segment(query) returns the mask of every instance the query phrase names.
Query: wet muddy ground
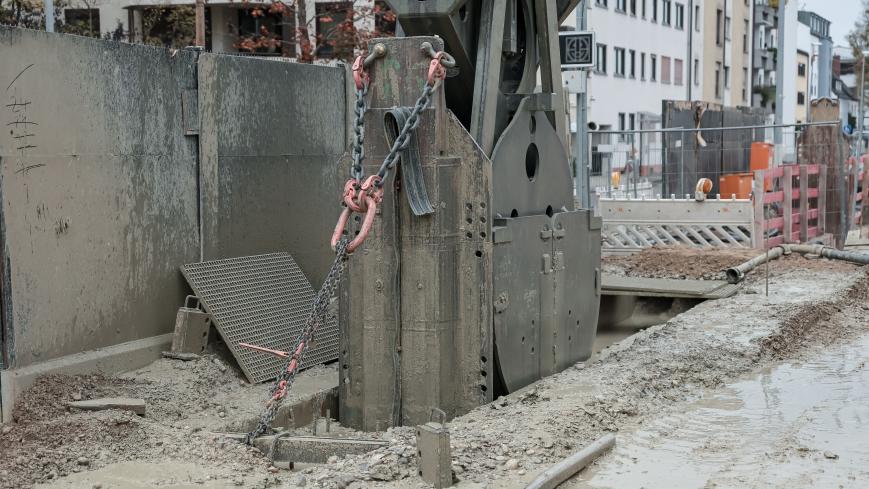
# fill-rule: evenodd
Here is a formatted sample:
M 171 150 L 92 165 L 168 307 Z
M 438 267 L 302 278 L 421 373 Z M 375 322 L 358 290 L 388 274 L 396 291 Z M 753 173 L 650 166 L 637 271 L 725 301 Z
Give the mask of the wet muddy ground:
M 770 366 L 720 388 L 703 393 L 701 399 L 672 407 L 669 414 L 635 427 L 620 430 L 616 449 L 565 486 L 571 488 L 646 488 L 665 487 L 673 489 L 711 487 L 864 488 L 869 481 L 869 336 L 863 336 L 853 341 L 830 348 L 814 349 L 807 359 Z
M 869 320 L 869 279 L 863 269 L 822 260 L 792 257 L 772 264 L 768 298 L 762 276 L 752 276 L 736 297 L 708 302 L 603 349 L 599 356 L 455 419 L 450 424 L 453 468 L 457 487 L 522 487 L 546 468 L 606 433 L 617 433 L 618 449 L 571 483 L 579 487 L 751 487 L 788 486 L 792 473 L 800 474 L 803 487 L 859 487 L 866 475 L 854 461 L 868 456 L 858 442 L 869 437 L 858 430 L 867 417 L 865 391 L 854 386 L 867 380 L 859 358 L 865 357 Z M 62 388 L 31 393 L 17 423 L 0 430 L 0 487 L 28 487 L 40 482 L 51 488 L 132 488 L 315 487 L 320 488 L 425 487 L 417 473 L 414 431 L 410 426 L 367 435 L 389 441 L 387 448 L 293 471 L 275 469 L 257 452 L 212 433 L 201 423 L 203 416 L 229 426 L 235 417 L 254 409 L 263 389 L 245 387 L 233 370 L 206 357 L 182 367 L 166 362 L 118 379 L 67 378 Z M 140 393 L 148 400 L 150 412 L 144 419 L 115 412 L 69 413 L 61 403 L 75 395 L 87 398 L 113 392 Z M 699 270 L 703 256 L 683 260 L 693 270 Z M 626 270 L 631 263 L 609 263 L 610 269 Z M 836 384 L 833 379 L 854 376 L 852 381 Z M 656 261 L 642 257 L 651 268 Z

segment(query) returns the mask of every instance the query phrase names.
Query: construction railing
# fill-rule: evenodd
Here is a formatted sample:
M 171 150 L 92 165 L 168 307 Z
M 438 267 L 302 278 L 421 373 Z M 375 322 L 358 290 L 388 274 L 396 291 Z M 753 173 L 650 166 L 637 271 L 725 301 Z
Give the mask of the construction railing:
M 832 219 L 840 219 L 839 229 L 851 230 L 859 229 L 862 236 L 869 237 L 869 172 L 865 163 L 869 157 L 864 155 L 862 169 L 855 158 L 850 158 L 845 165 L 847 192 L 833 192 L 828 184 L 828 167 L 818 164 L 786 165 L 753 172 L 750 199 L 740 199 L 735 197 L 686 195 L 663 198 L 659 195 L 652 198 L 625 195 L 613 197 L 596 196 L 595 208 L 603 220 L 602 236 L 604 252 L 610 254 L 629 253 L 653 246 L 683 246 L 701 248 L 760 248 L 777 246 L 781 244 L 818 241 L 834 245 L 838 238 L 830 233 L 828 223 Z M 844 203 L 840 208 L 846 212 L 831 211 L 827 203 L 831 196 L 840 196 Z
M 764 189 L 762 199 L 754 199 L 755 215 L 755 235 L 764 236 L 765 242 L 758 244 L 769 247 L 785 243 L 803 243 L 825 235 L 826 205 L 826 192 L 827 168 L 819 165 L 785 165 L 767 170 L 754 172 L 754 189 Z

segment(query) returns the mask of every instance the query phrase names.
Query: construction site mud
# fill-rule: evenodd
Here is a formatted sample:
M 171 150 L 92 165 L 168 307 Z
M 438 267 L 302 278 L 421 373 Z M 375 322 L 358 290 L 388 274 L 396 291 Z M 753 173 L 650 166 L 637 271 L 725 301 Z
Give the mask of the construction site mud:
M 866 309 L 869 279 L 860 267 L 825 260 L 794 257 L 770 263 L 769 296 L 765 296 L 765 276 L 756 272 L 734 297 L 703 303 L 661 324 L 643 330 L 601 352 L 592 363 L 580 364 L 450 421 L 452 465 L 458 487 L 522 487 L 551 464 L 606 433 L 615 432 L 619 440 L 618 457 L 632 456 L 635 435 L 620 436 L 621 431 L 632 433 L 668 413 L 678 411 L 746 374 L 816 354 L 818 347 L 844 345 L 869 331 L 869 313 Z M 265 385 L 250 386 L 231 362 L 217 351 L 188 362 L 164 359 L 138 371 L 115 377 L 91 376 L 53 376 L 41 378 L 15 407 L 15 422 L 3 426 L 0 438 L 0 486 L 8 489 L 43 484 L 49 487 L 336 487 L 425 487 L 418 475 L 414 428 L 400 426 L 381 433 L 359 433 L 341 429 L 338 436 L 383 439 L 388 445 L 363 455 L 332 457 L 323 465 L 296 466 L 294 470 L 275 468 L 263 453 L 224 436 L 228 432 L 243 432 L 255 420 L 268 391 Z M 700 273 L 693 261 L 711 263 L 705 254 L 692 252 L 679 261 L 675 251 L 657 252 L 687 266 L 669 272 L 651 265 L 650 251 L 632 258 L 608 259 L 608 268 L 624 267 L 625 273 L 674 276 Z M 141 397 L 148 405 L 144 417 L 122 411 L 80 412 L 69 409 L 68 401 L 108 397 Z M 337 382 L 335 368 L 327 366 L 307 371 L 300 378 L 293 396 L 311 395 L 317 388 L 305 389 L 305 377 L 311 378 L 310 387 Z M 713 271 L 731 263 L 713 263 Z M 310 434 L 309 427 L 295 431 Z

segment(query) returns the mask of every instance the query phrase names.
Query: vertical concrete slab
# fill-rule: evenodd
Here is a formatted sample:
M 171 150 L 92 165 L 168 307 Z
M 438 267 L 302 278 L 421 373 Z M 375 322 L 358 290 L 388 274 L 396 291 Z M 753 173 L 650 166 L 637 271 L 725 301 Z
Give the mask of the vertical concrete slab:
M 283 251 L 290 253 L 316 288 L 320 285 L 334 257 L 328 243 L 340 210 L 340 199 L 343 181 L 349 173 L 349 166 L 339 161 L 346 148 L 346 93 L 344 68 L 301 64 L 273 60 L 206 54 L 199 61 L 199 112 L 201 124 L 200 143 L 203 241 L 202 258 L 206 260 Z
M 61 356 L 171 332 L 175 311 L 186 292 L 177 266 L 198 257 L 198 238 L 196 186 L 196 139 L 185 135 L 181 106 L 183 91 L 195 88 L 195 54 L 0 26 L 0 86 L 5 102 L 0 110 L 0 204 L 2 251 L 2 291 L 5 368 L 21 367 Z

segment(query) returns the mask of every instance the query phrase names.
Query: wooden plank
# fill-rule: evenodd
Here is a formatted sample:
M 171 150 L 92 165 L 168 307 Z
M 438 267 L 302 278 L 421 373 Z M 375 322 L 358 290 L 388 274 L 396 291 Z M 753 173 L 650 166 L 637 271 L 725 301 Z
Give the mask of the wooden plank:
M 754 176 L 752 194 L 754 210 L 753 217 L 752 236 L 752 247 L 759 248 L 763 247 L 764 232 L 766 228 L 764 224 L 765 220 L 764 206 L 766 203 L 766 194 L 764 184 L 764 171 L 755 171 Z
M 765 229 L 767 230 L 774 229 L 778 229 L 782 227 L 784 223 L 784 217 L 774 217 L 776 218 L 771 218 L 766 221 Z
M 820 166 L 818 176 L 818 189 L 819 191 L 817 203 L 817 208 L 818 212 L 817 219 L 818 219 L 817 224 L 819 235 L 824 235 L 826 228 L 826 209 L 827 187 L 827 166 Z
M 793 231 L 793 222 L 792 218 L 793 212 L 793 166 L 784 166 L 783 189 L 784 196 L 783 207 L 783 216 L 784 218 L 783 233 L 788 243 L 792 241 Z
M 862 209 L 861 228 L 860 237 L 869 237 L 869 169 L 865 168 L 866 163 L 864 158 L 864 168 L 862 182 Z
M 774 192 L 769 192 L 764 194 L 763 204 L 768 204 L 781 202 L 785 200 L 785 196 L 783 191 L 776 191 Z
M 855 209 L 857 204 L 856 199 L 857 168 L 856 159 L 852 161 L 848 173 L 848 203 L 849 203 L 847 211 L 849 217 L 849 221 L 847 224 L 849 230 L 854 228 L 856 224 L 856 218 L 858 215 L 862 215 L 862 208 L 859 213 L 855 214 Z
M 803 164 L 799 169 L 799 183 L 800 189 L 799 212 L 800 219 L 799 224 L 799 241 L 805 243 L 808 239 L 808 196 L 808 168 Z

